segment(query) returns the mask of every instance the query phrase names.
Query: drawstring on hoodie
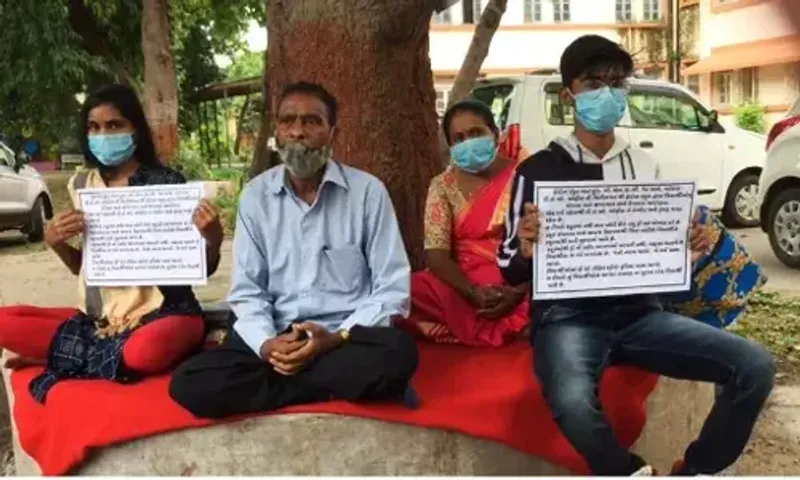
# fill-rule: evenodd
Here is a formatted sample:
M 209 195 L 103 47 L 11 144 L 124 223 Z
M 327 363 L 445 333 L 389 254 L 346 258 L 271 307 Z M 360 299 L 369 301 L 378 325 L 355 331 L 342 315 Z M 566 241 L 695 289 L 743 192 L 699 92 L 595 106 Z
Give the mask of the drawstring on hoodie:
M 620 165 L 622 172 L 622 180 L 636 180 L 636 174 L 634 165 L 630 154 L 627 148 L 620 153 L 615 157 L 618 157 Z M 584 164 L 584 158 L 582 146 L 580 144 L 576 144 L 577 149 L 578 153 L 578 164 Z M 625 160 L 627 159 L 631 174 L 629 179 L 625 165 Z

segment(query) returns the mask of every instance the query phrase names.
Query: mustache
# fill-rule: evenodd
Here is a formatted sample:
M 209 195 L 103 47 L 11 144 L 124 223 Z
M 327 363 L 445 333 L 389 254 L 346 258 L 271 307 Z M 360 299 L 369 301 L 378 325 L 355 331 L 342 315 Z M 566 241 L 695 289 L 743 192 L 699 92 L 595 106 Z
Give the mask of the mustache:
M 314 147 L 304 140 L 286 140 L 282 141 L 275 142 L 278 148 L 305 148 L 311 150 L 319 147 Z

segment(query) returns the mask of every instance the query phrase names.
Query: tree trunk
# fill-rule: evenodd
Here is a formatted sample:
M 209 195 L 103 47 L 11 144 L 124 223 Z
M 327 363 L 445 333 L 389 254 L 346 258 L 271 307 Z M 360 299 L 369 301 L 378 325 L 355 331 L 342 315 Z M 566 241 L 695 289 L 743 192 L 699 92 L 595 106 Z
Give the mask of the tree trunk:
M 432 177 L 442 169 L 437 144 L 437 125 L 433 79 L 428 51 L 430 18 L 436 2 L 417 0 L 273 0 L 269 2 L 269 76 L 273 102 L 285 84 L 301 80 L 321 83 L 338 99 L 341 108 L 334 148 L 337 158 L 352 166 L 363 169 L 379 177 L 386 185 L 393 200 L 409 256 L 415 269 L 422 266 L 423 211 L 427 188 Z
M 489 50 L 492 39 L 506 10 L 508 0 L 490 0 L 485 8 L 475 29 L 471 43 L 455 81 L 448 100 L 448 106 L 467 97 L 472 89 L 478 77 L 480 70 Z
M 253 159 L 249 174 L 249 179 L 253 178 L 269 168 L 274 164 L 268 148 L 268 139 L 271 133 L 271 106 L 270 85 L 268 73 L 269 71 L 269 46 L 264 52 L 264 56 L 261 94 L 262 92 L 262 105 L 259 128 L 257 134 Z M 271 39 L 268 32 L 268 44 Z M 269 7 L 269 1 L 267 1 L 267 10 Z
M 178 149 L 178 92 L 174 59 L 171 47 L 171 32 L 169 16 L 169 0 L 143 0 L 142 31 L 142 45 L 145 64 L 145 105 L 159 158 L 165 163 L 174 158 Z
M 238 156 L 240 152 L 241 142 L 243 135 L 242 131 L 244 122 L 246 118 L 247 112 L 250 107 L 250 96 L 251 95 L 247 94 L 244 101 L 242 106 L 241 106 L 237 120 L 237 124 L 235 141 L 234 146 L 234 155 Z

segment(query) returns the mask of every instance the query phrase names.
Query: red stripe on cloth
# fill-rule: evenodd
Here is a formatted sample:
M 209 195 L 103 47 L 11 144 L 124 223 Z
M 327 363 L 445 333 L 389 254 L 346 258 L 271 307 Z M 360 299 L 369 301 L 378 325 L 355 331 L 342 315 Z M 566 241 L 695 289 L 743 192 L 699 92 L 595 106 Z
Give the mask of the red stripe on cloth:
M 461 346 L 436 344 L 420 344 L 420 367 L 413 382 L 422 403 L 418 410 L 410 410 L 398 404 L 359 405 L 346 402 L 333 402 L 290 407 L 274 413 L 326 413 L 347 415 L 440 429 L 454 430 L 470 436 L 494 440 L 580 473 L 587 473 L 586 464 L 559 432 L 542 397 L 532 370 L 531 350 L 524 343 L 502 348 L 479 349 Z M 209 425 L 215 422 L 195 419 L 168 397 L 168 376 L 153 377 L 134 385 L 122 385 L 96 380 L 70 380 L 59 383 L 50 391 L 46 405 L 37 404 L 28 393 L 28 382 L 42 370 L 31 368 L 14 373 L 11 380 L 16 402 L 13 409 L 22 448 L 36 460 L 45 475 L 62 475 L 78 467 L 92 449 L 166 432 Z M 640 434 L 645 422 L 645 401 L 657 383 L 657 377 L 629 367 L 611 367 L 601 380 L 601 400 L 619 438 L 626 446 L 631 446 Z

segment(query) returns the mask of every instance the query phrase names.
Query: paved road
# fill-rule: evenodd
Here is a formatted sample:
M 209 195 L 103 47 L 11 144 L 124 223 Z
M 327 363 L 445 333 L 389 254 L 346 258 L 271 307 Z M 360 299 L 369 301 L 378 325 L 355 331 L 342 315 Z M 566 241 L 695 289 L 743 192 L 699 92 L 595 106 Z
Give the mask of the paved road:
M 767 235 L 759 228 L 734 231 L 737 237 L 739 237 L 755 260 L 763 267 L 769 279 L 767 286 L 768 288 L 779 292 L 796 296 L 800 296 L 800 270 L 793 270 L 783 265 L 772 252 Z

